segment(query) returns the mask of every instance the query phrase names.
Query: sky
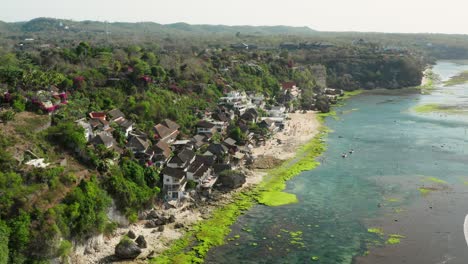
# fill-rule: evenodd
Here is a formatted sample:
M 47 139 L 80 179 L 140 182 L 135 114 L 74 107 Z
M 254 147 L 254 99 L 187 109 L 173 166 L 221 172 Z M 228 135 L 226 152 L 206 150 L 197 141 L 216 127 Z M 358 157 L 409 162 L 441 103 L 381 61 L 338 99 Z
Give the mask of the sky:
M 0 0 L 0 20 L 10 22 L 25 21 L 38 17 L 49 17 L 78 20 L 88 20 L 130 22 L 150 21 L 165 24 L 179 22 L 194 24 L 256 25 L 276 25 L 305 26 L 322 31 L 358 31 L 416 33 L 453 33 L 468 34 L 468 20 L 466 16 L 468 5 L 468 0 L 389 0 L 385 1 L 377 0 Z

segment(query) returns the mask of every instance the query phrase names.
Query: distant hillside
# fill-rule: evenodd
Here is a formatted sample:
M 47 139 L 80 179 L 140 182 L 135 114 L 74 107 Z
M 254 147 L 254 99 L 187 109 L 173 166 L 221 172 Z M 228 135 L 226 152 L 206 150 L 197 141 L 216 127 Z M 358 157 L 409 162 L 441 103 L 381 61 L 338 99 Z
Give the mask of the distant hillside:
M 123 22 L 118 22 L 110 23 L 95 21 L 77 21 L 48 18 L 37 18 L 26 22 L 10 23 L 0 22 L 0 31 L 8 31 L 18 27 L 23 33 L 55 32 L 60 31 L 85 32 L 103 32 L 107 31 L 118 34 L 125 33 L 145 33 L 168 34 L 181 34 L 185 33 L 192 34 L 234 34 L 238 33 L 248 35 L 287 35 L 294 34 L 309 35 L 318 32 L 307 27 L 273 26 L 236 26 L 214 25 L 193 25 L 185 23 L 177 23 L 164 25 L 152 22 L 129 23 Z
M 435 58 L 446 59 L 468 58 L 468 35 L 428 34 L 408 34 L 365 32 L 326 32 L 313 30 L 307 27 L 275 26 L 255 26 L 193 25 L 185 23 L 161 24 L 153 22 L 142 22 L 136 23 L 120 22 L 78 21 L 49 18 L 37 18 L 26 22 L 7 23 L 0 21 L 0 35 L 8 37 L 0 39 L 0 46 L 9 47 L 1 42 L 8 38 L 10 42 L 27 38 L 39 39 L 44 42 L 60 42 L 61 46 L 67 44 L 74 45 L 76 41 L 85 41 L 97 43 L 110 42 L 114 44 L 126 45 L 129 40 L 138 43 L 147 42 L 157 44 L 163 47 L 178 48 L 184 46 L 186 50 L 191 51 L 193 47 L 206 47 L 211 45 L 228 46 L 234 43 L 245 42 L 263 47 L 279 47 L 281 43 L 287 42 L 296 44 L 308 42 L 312 43 L 329 42 L 339 45 L 355 45 L 352 43 L 373 43 L 392 50 L 416 49 L 424 51 Z

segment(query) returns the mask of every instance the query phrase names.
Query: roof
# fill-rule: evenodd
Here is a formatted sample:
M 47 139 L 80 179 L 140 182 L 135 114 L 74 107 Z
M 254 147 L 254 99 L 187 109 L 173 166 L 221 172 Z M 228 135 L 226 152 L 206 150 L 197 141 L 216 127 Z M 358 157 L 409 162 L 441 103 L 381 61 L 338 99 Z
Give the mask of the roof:
M 262 123 L 267 124 L 268 126 L 272 126 L 270 125 L 274 124 L 274 120 L 273 120 L 269 118 L 267 119 L 262 120 L 261 124 Z
M 229 146 L 236 146 L 236 140 L 235 140 L 231 138 L 226 138 L 228 139 L 225 139 L 223 143 L 224 143 Z
M 165 175 L 176 178 L 181 179 L 185 177 L 185 172 L 183 170 L 179 169 L 172 168 L 168 167 L 166 167 L 160 172 L 164 175 Z
M 173 121 L 168 119 L 165 119 L 161 124 L 165 125 L 168 128 L 172 130 L 178 130 L 180 127 L 180 125 L 179 125 Z
M 245 112 L 240 118 L 244 120 L 251 121 L 255 120 L 256 119 L 256 115 L 251 112 Z
M 162 154 L 164 157 L 169 158 L 172 152 L 170 147 L 167 143 L 163 141 L 159 141 L 155 146 L 154 144 L 153 150 L 154 150 L 156 154 Z
M 294 82 L 283 82 L 282 84 L 282 88 L 285 89 L 292 89 L 295 85 L 296 87 L 296 83 Z
M 197 155 L 195 160 L 194 163 L 196 162 L 204 164 L 208 166 L 212 166 L 215 162 L 215 157 L 213 156 Z
M 206 136 L 204 135 L 197 134 L 197 136 L 196 134 L 193 138 L 193 141 L 198 142 L 206 142 L 207 140 Z
M 104 112 L 92 112 L 88 114 L 90 115 L 89 116 L 93 119 L 97 118 L 101 119 L 101 118 L 105 119 L 106 117 L 106 113 Z
M 201 127 L 210 129 L 211 128 L 215 127 L 215 125 L 214 124 L 210 122 L 205 120 L 202 120 L 197 123 L 197 127 Z
M 165 138 L 169 136 L 175 132 L 176 131 L 175 129 L 171 129 L 166 126 L 162 124 L 157 124 L 154 128 L 156 132 L 159 136 L 161 138 Z
M 134 122 L 129 120 L 124 119 L 122 120 L 117 122 L 117 124 L 121 127 L 125 129 L 127 129 L 134 125 Z
M 129 141 L 126 146 L 128 148 L 132 148 L 137 150 L 144 151 L 148 148 L 150 144 L 149 141 L 146 140 L 139 137 L 133 136 Z
M 223 154 L 227 153 L 228 151 L 227 147 L 221 144 L 211 143 L 207 150 L 217 156 Z
M 230 119 L 225 113 L 219 112 L 217 112 L 212 114 L 212 118 L 215 120 L 217 120 L 225 122 L 229 122 L 230 120 Z
M 113 121 L 120 118 L 125 118 L 125 115 L 118 109 L 114 109 L 110 111 L 109 110 L 108 114 L 111 120 Z
M 113 146 L 114 140 L 111 136 L 106 133 L 100 133 L 92 139 L 91 143 L 95 145 L 99 145 L 101 144 L 106 146 L 107 147 Z
M 205 174 L 207 170 L 208 172 L 209 168 L 210 167 L 203 165 L 194 173 L 194 177 L 197 178 L 199 178 Z
M 191 150 L 187 149 L 185 149 L 183 150 L 176 155 L 181 159 L 181 160 L 185 162 L 190 161 L 195 157 L 195 153 Z
M 199 161 L 201 160 L 197 160 L 194 162 L 188 167 L 187 172 L 194 173 L 198 171 L 203 165 L 203 163 Z

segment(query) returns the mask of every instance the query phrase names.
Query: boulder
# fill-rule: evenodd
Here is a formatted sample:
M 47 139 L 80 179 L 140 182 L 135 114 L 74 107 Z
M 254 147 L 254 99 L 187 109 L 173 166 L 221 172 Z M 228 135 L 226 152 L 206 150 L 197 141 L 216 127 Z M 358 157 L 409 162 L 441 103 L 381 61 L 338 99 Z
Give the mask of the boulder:
M 136 242 L 138 246 L 138 247 L 142 248 L 146 248 L 147 247 L 147 243 L 143 235 L 139 235 L 137 239 L 136 238 Z
M 157 211 L 153 210 L 148 213 L 146 218 L 147 220 L 158 219 L 160 218 L 159 213 L 158 215 Z
M 174 226 L 174 228 L 178 229 L 179 228 L 183 228 L 184 226 L 184 224 L 180 223 L 176 223 Z
M 246 181 L 246 174 L 240 171 L 234 171 L 230 170 L 232 171 L 223 171 L 220 175 L 218 179 L 218 183 L 221 183 L 224 188 L 231 189 L 236 189 L 241 187 Z
M 159 226 L 157 230 L 157 231 L 162 232 L 165 230 L 165 226 Z
M 176 219 L 174 215 L 170 215 L 168 219 L 167 217 L 167 223 L 174 223 Z
M 148 220 L 145 224 L 145 228 L 154 228 L 158 226 L 156 225 L 154 220 Z
M 145 223 L 145 227 L 148 228 L 154 228 L 165 224 L 165 221 L 161 219 L 156 219 L 154 220 L 149 220 Z
M 136 234 L 131 230 L 129 230 L 127 234 L 127 236 L 131 239 L 135 239 L 136 238 Z
M 115 248 L 115 256 L 120 259 L 135 259 L 142 251 L 137 245 L 135 242 L 127 238 L 123 238 Z

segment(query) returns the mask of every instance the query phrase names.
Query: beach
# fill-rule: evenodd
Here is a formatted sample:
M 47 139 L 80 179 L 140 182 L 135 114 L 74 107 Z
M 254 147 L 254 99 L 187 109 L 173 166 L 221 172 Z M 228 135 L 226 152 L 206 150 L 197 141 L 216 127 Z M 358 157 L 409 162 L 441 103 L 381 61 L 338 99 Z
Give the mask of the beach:
M 117 228 L 111 236 L 105 236 L 101 235 L 93 238 L 87 241 L 86 245 L 76 246 L 74 252 L 70 258 L 70 263 L 97 263 L 113 255 L 115 247 L 124 235 L 130 230 L 134 232 L 136 236 L 143 235 L 148 245 L 136 260 L 121 263 L 145 263 L 148 257 L 155 256 L 162 252 L 170 246 L 172 242 L 181 237 L 189 227 L 201 220 L 208 218 L 213 210 L 222 205 L 230 203 L 234 194 L 245 190 L 252 187 L 261 182 L 263 178 L 267 173 L 265 170 L 257 169 L 248 170 L 243 168 L 247 175 L 246 182 L 241 188 L 232 191 L 228 193 L 222 193 L 215 191 L 213 194 L 214 199 L 207 200 L 203 202 L 195 204 L 191 202 L 183 204 L 176 208 L 166 209 L 159 207 L 154 207 L 155 211 L 174 216 L 177 222 L 165 225 L 164 231 L 160 232 L 156 231 L 156 228 L 145 228 L 145 220 L 141 220 L 136 223 Z M 290 113 L 285 129 L 277 133 L 263 145 L 256 147 L 252 149 L 252 154 L 256 159 L 263 158 L 271 158 L 281 162 L 293 158 L 300 147 L 314 138 L 319 131 L 320 123 L 316 112 L 312 111 L 304 112 Z M 181 228 L 175 228 L 176 223 L 184 226 Z

